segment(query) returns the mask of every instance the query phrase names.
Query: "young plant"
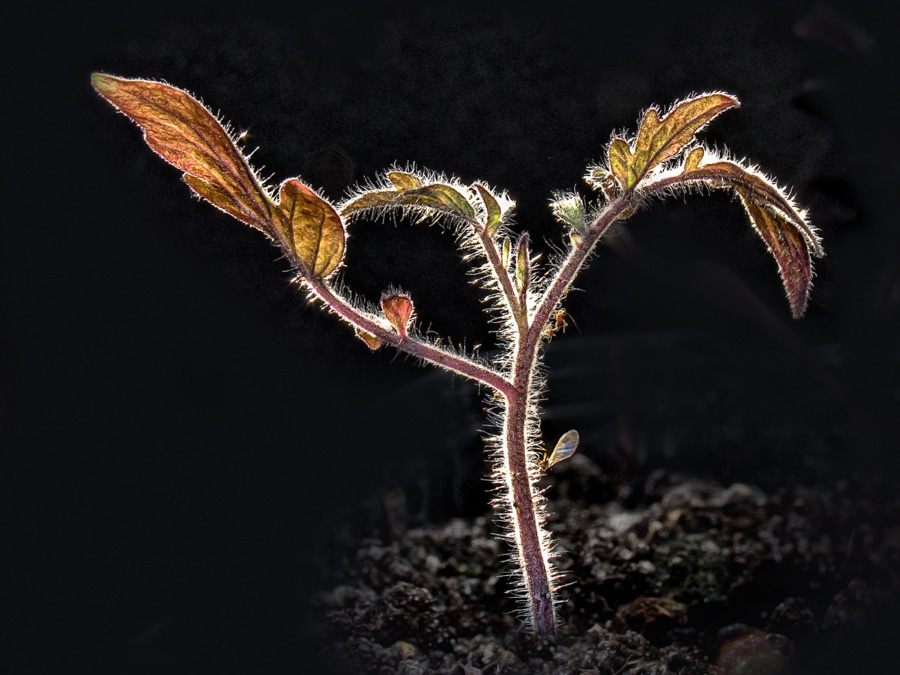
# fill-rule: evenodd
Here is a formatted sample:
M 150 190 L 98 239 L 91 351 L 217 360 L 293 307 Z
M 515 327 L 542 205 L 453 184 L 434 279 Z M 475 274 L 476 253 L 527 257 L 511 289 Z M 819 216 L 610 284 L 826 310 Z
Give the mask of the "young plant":
M 183 179 L 196 194 L 242 222 L 262 232 L 282 250 L 308 295 L 351 326 L 371 350 L 387 345 L 487 386 L 488 415 L 499 430 L 486 442 L 494 460 L 493 478 L 500 488 L 496 503 L 515 551 L 520 593 L 527 621 L 537 634 L 555 634 L 557 576 L 551 563 L 553 545 L 545 528 L 545 501 L 537 482 L 550 466 L 571 456 L 578 444 L 578 433 L 568 431 L 549 455 L 540 447 L 539 406 L 545 384 L 539 368 L 543 345 L 560 329 L 562 300 L 602 237 L 614 223 L 626 220 L 654 197 L 707 189 L 727 189 L 737 194 L 753 225 L 776 260 L 793 315 L 798 318 L 805 310 L 812 277 L 812 257 L 824 255 L 817 232 L 787 193 L 757 170 L 698 143 L 695 136 L 715 117 L 740 103 L 725 93 L 708 93 L 679 101 L 664 112 L 654 106 L 643 113 L 636 135 L 612 137 L 602 164 L 588 168 L 585 181 L 600 194 L 591 204 L 575 193 L 557 194 L 550 208 L 569 236 L 565 250 L 541 264 L 527 232 L 517 237 L 509 230 L 514 201 L 480 182 L 468 185 L 440 174 L 392 169 L 337 204 L 331 203 L 298 178 L 285 179 L 276 189 L 264 184 L 229 131 L 204 106 L 183 90 L 158 82 L 94 74 L 93 85 L 104 98 L 142 127 L 147 145 L 182 172 Z M 501 351 L 490 361 L 449 348 L 416 329 L 414 303 L 406 293 L 390 292 L 382 296 L 379 307 L 359 303 L 338 279 L 347 240 L 347 225 L 355 219 L 398 211 L 416 221 L 442 221 L 452 225 L 468 258 L 478 261 L 477 281 L 487 295 L 489 317 L 496 323 Z

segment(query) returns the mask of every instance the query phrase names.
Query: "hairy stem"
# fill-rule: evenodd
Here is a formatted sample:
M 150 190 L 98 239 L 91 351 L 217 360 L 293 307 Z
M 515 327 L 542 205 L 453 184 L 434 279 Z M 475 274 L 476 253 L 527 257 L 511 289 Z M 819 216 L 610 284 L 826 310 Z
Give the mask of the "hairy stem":
M 477 221 L 471 219 L 469 223 L 481 244 L 484 255 L 487 260 L 492 274 L 502 292 L 502 296 L 506 302 L 510 316 L 514 321 L 521 313 L 521 304 L 507 269 L 503 264 L 500 253 L 497 248 L 495 239 L 489 236 L 486 227 Z
M 533 364 L 520 348 L 514 367 L 515 394 L 508 398 L 504 414 L 504 432 L 503 436 L 506 486 L 508 491 L 509 510 L 532 629 L 540 635 L 555 635 L 555 619 L 553 603 L 552 575 L 546 543 L 546 535 L 542 530 L 541 496 L 536 492 L 536 476 L 534 462 L 529 462 L 527 428 L 528 423 L 530 382 Z
M 528 333 L 527 346 L 533 356 L 539 346 L 542 332 L 550 317 L 579 273 L 598 242 L 617 218 L 633 204 L 629 196 L 621 196 L 613 201 L 601 212 L 590 226 L 580 245 L 574 247 L 560 265 L 559 269 L 539 302 L 532 318 Z
M 539 303 L 527 327 L 522 333 L 516 349 L 513 371 L 513 396 L 507 395 L 507 404 L 504 410 L 504 448 L 505 474 L 510 506 L 510 513 L 528 608 L 533 630 L 541 635 L 554 636 L 555 630 L 553 572 L 550 564 L 549 535 L 543 531 L 543 499 L 535 487 L 539 477 L 536 464 L 528 459 L 528 418 L 532 412 L 529 399 L 542 335 L 552 313 L 587 260 L 593 248 L 617 217 L 631 205 L 629 198 L 623 196 L 609 204 L 592 223 L 580 246 L 575 247 L 561 264 Z
M 308 275 L 301 275 L 302 283 L 333 312 L 352 325 L 375 336 L 380 340 L 416 357 L 486 385 L 508 398 L 513 392 L 513 384 L 497 372 L 470 359 L 449 353 L 409 335 L 402 337 L 397 333 L 384 327 L 374 318 L 358 310 L 335 290 L 324 281 Z
M 498 372 L 467 358 L 451 354 L 412 336 L 402 336 L 385 326 L 376 318 L 358 310 L 335 289 L 322 280 L 305 273 L 301 262 L 301 278 L 306 287 L 333 312 L 355 327 L 400 350 L 491 387 L 505 398 L 502 414 L 503 479 L 505 483 L 508 516 L 511 520 L 522 582 L 532 629 L 540 635 L 553 636 L 556 631 L 553 573 L 550 563 L 549 535 L 543 529 L 543 499 L 537 488 L 540 472 L 536 461 L 529 457 L 529 422 L 538 414 L 531 402 L 534 375 L 542 339 L 547 323 L 602 236 L 621 214 L 634 204 L 630 194 L 624 194 L 607 205 L 588 228 L 582 240 L 561 263 L 530 318 L 524 316 L 524 305 L 500 259 L 495 243 L 476 229 L 489 264 L 518 327 L 518 338 L 514 349 L 511 381 Z

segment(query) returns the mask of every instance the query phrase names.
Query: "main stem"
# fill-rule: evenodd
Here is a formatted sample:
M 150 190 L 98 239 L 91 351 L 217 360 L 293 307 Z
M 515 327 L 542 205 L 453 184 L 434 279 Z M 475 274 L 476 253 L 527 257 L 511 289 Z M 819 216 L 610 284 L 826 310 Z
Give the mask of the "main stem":
M 556 627 L 548 535 L 542 529 L 542 497 L 536 492 L 537 464 L 528 460 L 528 419 L 531 407 L 532 381 L 544 329 L 553 311 L 558 305 L 599 240 L 618 216 L 630 206 L 628 196 L 613 201 L 591 224 L 580 246 L 574 247 L 563 261 L 529 319 L 521 321 L 512 374 L 513 391 L 506 398 L 503 443 L 506 482 L 510 501 L 510 511 L 525 593 L 533 630 L 540 635 L 555 636 Z
M 514 394 L 506 399 L 504 433 L 503 437 L 504 447 L 505 474 L 510 502 L 509 512 L 512 523 L 525 593 L 533 630 L 538 634 L 550 636 L 555 635 L 555 618 L 548 551 L 541 528 L 540 498 L 535 491 L 536 475 L 531 474 L 535 462 L 528 462 L 527 431 L 532 364 L 523 342 L 516 356 L 514 371 Z
M 530 316 L 527 311 L 527 298 L 519 297 L 492 241 L 482 238 L 488 261 L 497 274 L 498 282 L 518 326 L 511 378 L 463 356 L 456 356 L 410 336 L 401 336 L 354 306 L 326 282 L 306 273 L 302 263 L 298 264 L 301 278 L 309 290 L 333 312 L 352 325 L 403 351 L 489 386 L 502 395 L 505 402 L 503 418 L 503 471 L 509 503 L 509 511 L 532 628 L 538 635 L 553 636 L 556 630 L 549 537 L 542 529 L 543 499 L 535 486 L 540 476 L 538 463 L 528 458 L 529 418 L 537 414 L 530 398 L 534 395 L 533 378 L 545 326 L 595 246 L 607 229 L 632 202 L 627 195 L 610 203 L 589 227 L 580 245 L 573 248 L 562 262 Z

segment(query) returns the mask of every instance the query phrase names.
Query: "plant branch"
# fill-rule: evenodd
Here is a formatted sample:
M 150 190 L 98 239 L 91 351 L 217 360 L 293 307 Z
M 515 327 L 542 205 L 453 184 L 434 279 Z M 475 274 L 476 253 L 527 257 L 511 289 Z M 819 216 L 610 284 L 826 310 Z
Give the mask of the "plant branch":
M 532 317 L 527 337 L 529 349 L 533 352 L 539 344 L 541 335 L 552 313 L 563 298 L 598 242 L 620 215 L 634 205 L 634 200 L 626 193 L 612 201 L 595 219 L 588 229 L 581 243 L 573 248 L 560 265 L 558 272 L 540 300 Z
M 402 337 L 397 333 L 383 326 L 377 319 L 358 310 L 345 298 L 323 280 L 301 273 L 300 279 L 304 285 L 334 313 L 353 326 L 374 336 L 383 342 L 391 345 L 399 350 L 488 386 L 507 398 L 514 394 L 513 384 L 499 373 L 471 359 L 449 353 L 409 335 Z
M 497 248 L 495 239 L 488 234 L 486 226 L 473 219 L 467 219 L 478 238 L 483 252 L 495 279 L 502 292 L 512 319 L 517 322 L 521 312 L 521 304 L 508 270 L 503 264 L 500 252 Z

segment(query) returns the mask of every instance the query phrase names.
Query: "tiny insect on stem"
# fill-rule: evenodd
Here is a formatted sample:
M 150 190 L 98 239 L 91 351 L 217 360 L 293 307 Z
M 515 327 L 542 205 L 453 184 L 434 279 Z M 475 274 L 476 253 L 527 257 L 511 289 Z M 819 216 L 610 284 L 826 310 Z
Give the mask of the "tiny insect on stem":
M 540 463 L 541 469 L 545 471 L 556 464 L 570 458 L 577 450 L 580 440 L 579 433 L 575 430 L 570 430 L 563 435 L 557 443 L 553 451 L 548 455 L 545 451 L 544 458 Z

